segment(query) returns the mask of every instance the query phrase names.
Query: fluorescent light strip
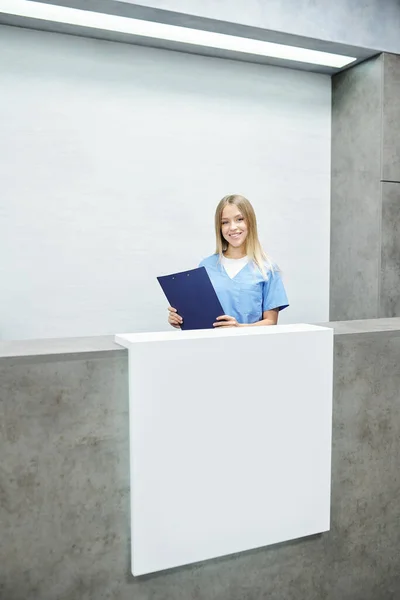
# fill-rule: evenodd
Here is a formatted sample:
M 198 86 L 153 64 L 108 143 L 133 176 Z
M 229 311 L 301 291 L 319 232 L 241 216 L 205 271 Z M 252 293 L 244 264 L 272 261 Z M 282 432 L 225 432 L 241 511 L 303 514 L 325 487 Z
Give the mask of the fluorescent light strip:
M 40 3 L 30 0 L 0 0 L 0 13 L 66 24 L 135 35 L 149 38 L 158 39 L 249 54 L 337 68 L 341 68 L 355 61 L 356 58 L 257 40 L 177 26 L 100 13 L 79 9 Z

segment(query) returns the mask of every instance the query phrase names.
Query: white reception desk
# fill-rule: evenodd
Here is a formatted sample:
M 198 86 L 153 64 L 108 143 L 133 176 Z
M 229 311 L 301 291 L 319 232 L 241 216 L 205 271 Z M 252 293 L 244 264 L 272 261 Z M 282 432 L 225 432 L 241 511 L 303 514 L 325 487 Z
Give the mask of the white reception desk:
M 129 349 L 132 566 L 132 575 L 140 575 L 327 531 L 330 526 L 333 330 L 329 328 L 298 324 L 221 330 L 177 331 L 157 333 L 116 335 L 115 342 Z

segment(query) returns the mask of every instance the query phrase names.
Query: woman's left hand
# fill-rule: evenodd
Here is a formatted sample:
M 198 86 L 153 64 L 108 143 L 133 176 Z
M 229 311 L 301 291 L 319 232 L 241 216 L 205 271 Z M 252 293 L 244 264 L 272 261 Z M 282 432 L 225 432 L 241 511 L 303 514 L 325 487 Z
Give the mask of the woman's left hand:
M 215 327 L 240 327 L 240 325 L 235 318 L 228 315 L 223 315 L 219 317 L 218 317 L 216 321 L 213 325 Z

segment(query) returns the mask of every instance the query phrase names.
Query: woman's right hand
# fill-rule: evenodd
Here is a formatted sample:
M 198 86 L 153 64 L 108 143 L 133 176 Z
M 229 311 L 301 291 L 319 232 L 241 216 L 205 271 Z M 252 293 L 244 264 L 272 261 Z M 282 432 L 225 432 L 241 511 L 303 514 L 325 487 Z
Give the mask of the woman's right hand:
M 169 314 L 168 319 L 169 324 L 176 328 L 180 329 L 180 325 L 182 324 L 183 320 L 177 313 L 176 309 L 172 307 L 168 307 Z

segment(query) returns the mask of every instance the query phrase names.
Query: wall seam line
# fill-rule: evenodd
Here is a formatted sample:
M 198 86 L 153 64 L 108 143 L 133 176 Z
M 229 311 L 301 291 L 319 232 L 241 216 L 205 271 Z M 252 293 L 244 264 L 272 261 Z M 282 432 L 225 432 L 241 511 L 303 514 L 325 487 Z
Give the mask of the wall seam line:
M 382 216 L 383 208 L 383 185 L 382 181 L 383 177 L 383 162 L 384 112 L 384 91 L 385 69 L 385 52 L 382 55 L 382 63 L 380 87 L 380 174 L 379 190 L 378 223 L 378 258 L 377 265 L 378 269 L 377 278 L 377 307 L 376 316 L 378 319 L 381 315 L 381 303 L 382 285 L 381 281 L 382 267 L 382 238 L 383 214 Z

